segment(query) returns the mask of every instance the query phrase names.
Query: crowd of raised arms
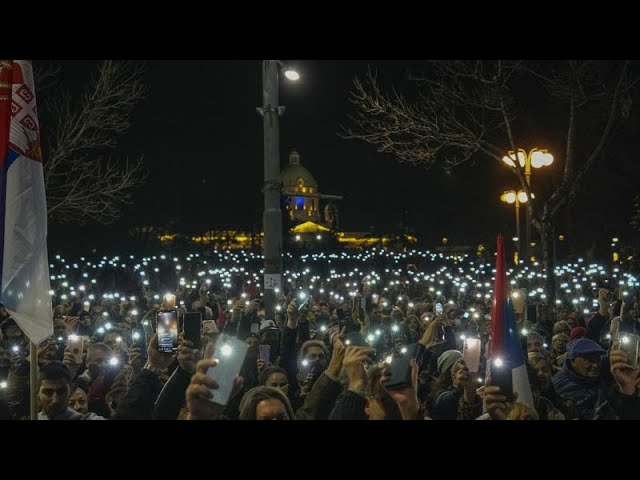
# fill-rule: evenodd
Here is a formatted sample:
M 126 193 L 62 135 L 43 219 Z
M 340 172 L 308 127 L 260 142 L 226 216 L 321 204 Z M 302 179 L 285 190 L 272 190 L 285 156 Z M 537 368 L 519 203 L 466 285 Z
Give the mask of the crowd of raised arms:
M 50 276 L 54 336 L 38 345 L 38 419 L 241 420 L 421 420 L 528 419 L 553 420 L 640 419 L 638 348 L 639 321 L 638 279 L 622 265 L 598 265 L 579 258 L 556 267 L 557 299 L 549 306 L 542 267 L 536 263 L 509 269 L 507 276 L 533 403 L 524 402 L 517 391 L 504 392 L 497 381 L 485 382 L 494 289 L 495 258 L 414 250 L 400 253 L 374 249 L 356 253 L 284 255 L 285 271 L 276 294 L 275 319 L 265 319 L 262 257 L 254 253 L 206 250 L 186 255 L 162 254 L 141 258 L 130 255 L 108 258 L 50 258 Z M 0 419 L 29 419 L 30 399 L 30 343 L 5 307 L 0 307 Z

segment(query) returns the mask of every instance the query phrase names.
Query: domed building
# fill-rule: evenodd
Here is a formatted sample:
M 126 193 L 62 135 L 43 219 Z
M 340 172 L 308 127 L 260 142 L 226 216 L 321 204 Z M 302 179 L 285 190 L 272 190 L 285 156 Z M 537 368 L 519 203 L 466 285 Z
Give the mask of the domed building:
M 341 196 L 320 193 L 318 183 L 308 169 L 300 163 L 300 154 L 293 149 L 289 156 L 289 163 L 281 172 L 280 177 L 282 184 L 282 213 L 288 217 L 283 223 L 288 233 L 283 239 L 283 244 L 299 248 L 323 248 L 332 244 L 346 248 L 387 247 L 398 248 L 417 243 L 416 237 L 405 233 L 381 235 L 366 231 L 343 231 L 340 227 L 338 202 L 342 200 Z M 250 232 L 215 228 L 191 239 L 194 243 L 210 245 L 215 248 L 226 249 L 263 249 L 264 232 L 254 231 Z M 181 237 L 177 234 L 165 234 L 158 237 L 162 243 L 174 243 Z
M 312 174 L 300 163 L 300 154 L 294 149 L 289 156 L 289 165 L 281 171 L 281 175 L 283 200 L 287 215 L 291 221 L 298 223 L 310 222 L 321 222 L 321 213 L 319 204 L 320 196 L 318 190 L 318 185 Z

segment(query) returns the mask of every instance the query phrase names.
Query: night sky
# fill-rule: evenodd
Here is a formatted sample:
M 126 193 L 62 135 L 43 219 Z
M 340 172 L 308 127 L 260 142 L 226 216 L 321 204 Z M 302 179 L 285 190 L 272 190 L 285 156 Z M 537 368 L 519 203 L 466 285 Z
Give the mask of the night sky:
M 149 89 L 148 97 L 134 112 L 131 129 L 120 141 L 116 154 L 123 158 L 143 155 L 150 176 L 120 220 L 109 228 L 93 224 L 81 228 L 73 224 L 50 227 L 50 249 L 84 254 L 95 248 L 116 252 L 129 227 L 145 225 L 174 225 L 187 232 L 201 232 L 210 228 L 251 228 L 262 221 L 263 137 L 262 120 L 255 108 L 261 105 L 261 61 L 188 61 L 150 60 L 144 80 Z M 410 227 L 430 246 L 446 235 L 452 245 L 492 242 L 499 230 L 512 237 L 514 230 L 514 208 L 499 201 L 501 191 L 517 186 L 516 178 L 504 167 L 482 156 L 450 173 L 437 168 L 428 171 L 399 164 L 362 142 L 344 140 L 338 137 L 339 126 L 353 110 L 347 97 L 355 75 L 364 75 L 369 65 L 377 70 L 386 83 L 402 88 L 406 69 L 420 67 L 421 61 L 293 61 L 303 78 L 294 84 L 281 77 L 280 103 L 288 107 L 280 122 L 282 167 L 288 163 L 288 154 L 294 146 L 301 154 L 301 163 L 312 172 L 322 193 L 344 195 L 339 211 L 342 229 L 356 231 L 372 229 L 381 232 L 398 231 L 404 214 Z M 576 247 L 582 249 L 598 244 L 606 246 L 607 237 L 627 234 L 632 199 L 636 192 L 638 146 L 634 134 L 639 119 L 635 111 L 632 121 L 619 130 L 608 151 L 578 198 L 578 205 L 559 217 L 560 230 L 572 231 Z M 552 150 L 558 139 L 542 133 L 534 121 L 522 122 L 532 133 L 525 138 L 534 146 L 549 148 L 556 158 L 553 166 L 534 172 L 533 185 L 543 190 L 558 180 L 562 165 L 562 153 Z M 75 93 L 96 63 L 92 61 L 63 61 L 63 83 Z M 545 121 L 547 129 L 554 120 Z

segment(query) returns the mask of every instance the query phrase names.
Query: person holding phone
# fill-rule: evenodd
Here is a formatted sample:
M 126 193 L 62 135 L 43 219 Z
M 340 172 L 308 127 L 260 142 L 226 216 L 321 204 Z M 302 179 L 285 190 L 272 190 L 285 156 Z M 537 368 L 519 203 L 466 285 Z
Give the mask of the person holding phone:
M 584 420 L 593 419 L 596 412 L 606 400 L 608 387 L 602 374 L 603 356 L 607 353 L 598 343 L 586 338 L 582 338 L 573 341 L 568 345 L 567 358 L 561 370 L 553 376 L 552 380 L 554 388 L 558 396 L 569 400 L 576 404 L 577 418 Z
M 210 372 L 210 369 L 215 369 L 218 365 L 219 360 L 209 355 L 215 353 L 211 347 L 207 347 L 204 358 L 197 363 L 195 372 L 186 391 L 186 402 L 188 413 L 187 420 L 213 420 L 222 418 L 226 407 L 214 401 L 216 390 L 219 390 L 219 384 L 211 377 L 216 377 L 216 372 Z M 243 379 L 237 375 L 233 381 L 232 389 L 229 394 L 229 398 L 237 398 L 240 391 L 243 385 Z
M 508 400 L 506 396 L 502 394 L 500 387 L 493 385 L 488 385 L 484 387 L 484 398 L 490 419 L 495 420 L 539 420 L 540 418 L 536 410 L 528 405 L 521 403 L 516 403 L 512 400 Z
M 280 338 L 281 340 L 280 330 L 272 320 L 261 320 L 258 333 L 258 337 L 262 346 L 269 345 L 269 363 L 275 365 L 279 364 L 280 350 Z
M 599 308 L 597 313 L 593 315 L 586 327 L 587 331 L 585 337 L 596 342 L 601 342 L 606 333 L 606 325 L 613 317 L 615 313 L 609 311 L 609 307 L 613 301 L 613 293 L 609 290 L 605 288 L 600 288 L 598 291 L 598 302 Z M 565 332 L 570 335 L 571 332 Z
M 260 360 L 260 340 L 256 334 L 250 334 L 245 338 L 245 342 L 248 346 L 247 352 L 241 371 L 240 376 L 242 376 L 244 380 L 243 389 L 246 391 L 260 384 L 258 379 L 260 371 L 258 366 L 266 367 Z
M 296 399 L 296 404 L 302 405 L 304 398 L 311 390 L 315 382 L 327 366 L 327 360 L 328 352 L 324 343 L 316 340 L 307 340 L 302 346 L 300 350 L 299 367 L 297 378 L 297 382 L 299 389 L 296 396 L 293 397 Z
M 422 337 L 418 342 L 425 348 L 421 364 L 421 369 L 426 369 L 429 375 L 435 376 L 438 371 L 438 360 L 443 353 L 450 350 L 455 350 L 456 345 L 455 336 L 451 327 L 445 325 L 445 317 L 441 315 L 430 321 Z
M 151 420 L 154 404 L 160 393 L 163 386 L 160 375 L 164 373 L 174 360 L 176 355 L 170 352 L 164 353 L 159 351 L 158 337 L 155 333 L 148 343 L 147 353 L 148 359 L 141 372 L 138 374 L 125 395 L 118 404 L 113 419 L 136 420 Z
M 472 376 L 460 354 L 460 356 L 452 367 L 450 373 L 452 384 L 448 389 L 438 394 L 435 401 L 432 416 L 434 420 L 472 420 L 478 417 L 482 414 L 482 399 L 477 395 L 476 390 L 478 386 L 474 376 Z M 444 370 L 440 375 L 446 375 L 448 371 Z
M 347 385 L 347 389 L 339 398 L 329 417 L 330 420 L 366 420 L 369 418 L 367 409 L 370 403 L 368 392 L 368 377 L 365 365 L 371 365 L 372 361 L 371 357 L 374 352 L 374 349 L 362 346 L 347 346 L 345 349 L 343 365 L 348 380 Z M 373 412 L 378 412 L 377 404 L 373 408 Z M 380 418 L 376 415 L 376 419 L 384 419 L 384 415 Z
M 633 368 L 628 353 L 621 349 L 619 343 L 615 343 L 610 354 L 610 370 L 616 384 L 615 388 L 609 393 L 609 402 L 612 412 L 616 419 L 627 420 L 640 420 L 640 396 L 638 395 L 640 387 L 640 367 Z

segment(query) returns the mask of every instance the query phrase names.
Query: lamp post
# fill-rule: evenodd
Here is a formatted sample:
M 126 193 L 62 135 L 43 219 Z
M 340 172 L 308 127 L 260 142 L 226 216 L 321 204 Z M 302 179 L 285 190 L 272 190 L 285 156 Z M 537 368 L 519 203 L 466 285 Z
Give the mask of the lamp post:
M 275 320 L 276 288 L 281 289 L 282 269 L 282 219 L 280 206 L 281 194 L 279 136 L 279 116 L 284 113 L 285 107 L 279 105 L 279 71 L 283 64 L 277 60 L 263 60 L 262 67 L 263 106 L 257 110 L 263 116 L 264 138 L 264 210 L 263 217 L 264 239 L 264 286 L 265 318 Z M 285 70 L 285 76 L 291 80 L 299 80 L 299 74 L 292 70 Z
M 528 201 L 527 193 L 521 190 L 517 192 L 510 190 L 503 193 L 500 198 L 503 202 L 510 204 L 515 204 L 516 226 L 517 250 L 516 257 L 513 262 L 517 265 L 519 261 L 521 253 L 521 244 L 520 227 L 519 214 L 520 204 L 525 203 Z
M 551 165 L 554 159 L 553 155 L 549 153 L 544 149 L 533 148 L 528 153 L 523 149 L 518 149 L 517 155 L 512 151 L 508 152 L 508 155 L 503 157 L 503 162 L 512 168 L 516 168 L 516 158 L 521 168 L 524 168 L 524 172 L 527 185 L 531 192 L 531 168 L 540 168 Z M 531 235 L 530 230 L 531 220 L 528 208 L 526 211 L 526 222 L 525 226 L 526 232 L 525 256 L 528 260 L 528 251 L 531 240 Z

